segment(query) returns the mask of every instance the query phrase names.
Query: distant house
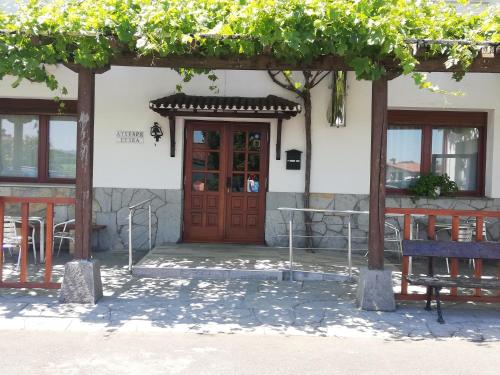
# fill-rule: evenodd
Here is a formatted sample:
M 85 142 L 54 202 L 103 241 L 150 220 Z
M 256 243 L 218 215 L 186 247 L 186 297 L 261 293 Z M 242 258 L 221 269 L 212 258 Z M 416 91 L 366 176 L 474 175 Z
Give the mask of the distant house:
M 417 163 L 413 161 L 406 161 L 396 162 L 395 159 L 390 159 L 387 164 L 386 183 L 386 187 L 395 189 L 402 188 L 407 188 L 416 177 L 419 176 L 421 167 L 420 163 Z

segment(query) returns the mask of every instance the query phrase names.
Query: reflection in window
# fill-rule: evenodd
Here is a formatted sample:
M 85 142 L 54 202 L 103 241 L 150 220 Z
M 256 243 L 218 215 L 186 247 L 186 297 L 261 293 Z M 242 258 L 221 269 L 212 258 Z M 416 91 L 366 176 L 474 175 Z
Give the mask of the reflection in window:
M 478 150 L 479 130 L 476 128 L 436 128 L 432 130 L 432 148 L 431 171 L 436 174 L 447 174 L 451 180 L 456 182 L 460 190 L 476 190 L 477 186 L 477 170 Z
M 192 176 L 192 190 L 195 191 L 205 191 L 205 174 L 203 173 L 193 173 Z
M 252 132 L 249 134 L 248 147 L 249 151 L 259 151 L 261 146 L 261 133 L 257 132 Z
M 245 169 L 245 154 L 243 153 L 234 153 L 233 156 L 233 170 L 236 171 L 244 171 Z
M 77 125 L 75 117 L 51 117 L 49 121 L 49 178 L 67 178 L 72 179 L 76 177 L 76 158 L 77 136 Z
M 207 155 L 203 152 L 193 152 L 192 161 L 192 168 L 196 170 L 205 169 L 205 155 Z
M 248 171 L 259 171 L 260 167 L 260 155 L 258 154 L 249 154 L 248 157 Z
M 389 188 L 408 188 L 414 179 L 420 175 L 421 165 L 421 151 L 422 133 L 420 129 L 414 129 L 406 127 L 392 127 L 388 129 L 387 144 L 387 157 L 386 186 Z
M 244 132 L 235 132 L 233 135 L 233 146 L 234 150 L 243 150 L 245 149 L 246 133 Z
M 244 175 L 242 174 L 233 174 L 233 176 L 231 180 L 232 192 L 244 192 Z
M 207 191 L 218 191 L 219 189 L 219 174 L 217 173 L 208 173 L 206 177 L 206 181 Z
M 210 170 L 218 170 L 219 168 L 219 153 L 217 152 L 210 152 L 208 155 L 207 165 L 207 169 Z
M 259 175 L 249 175 L 247 181 L 247 192 L 256 193 L 258 193 L 260 190 L 260 186 Z
M 218 131 L 209 131 L 193 130 L 193 143 L 199 146 L 202 145 L 206 145 L 206 149 L 207 148 L 215 150 L 219 149 L 220 143 L 220 135 Z
M 422 138 L 422 131 L 419 129 L 415 129 L 399 127 L 391 127 L 387 132 L 387 157 L 386 186 L 389 188 L 394 188 L 399 189 L 408 187 L 416 177 L 420 175 L 420 161 Z
M 31 177 L 36 178 L 38 175 L 38 156 L 39 126 L 38 117 L 34 116 L 15 115 L 9 116 L 3 114 L 0 118 L 0 176 L 19 177 Z

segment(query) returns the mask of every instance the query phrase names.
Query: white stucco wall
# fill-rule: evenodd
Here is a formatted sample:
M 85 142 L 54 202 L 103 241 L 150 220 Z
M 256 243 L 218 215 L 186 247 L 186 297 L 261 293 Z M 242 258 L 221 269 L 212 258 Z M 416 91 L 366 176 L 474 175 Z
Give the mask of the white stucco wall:
M 181 81 L 178 74 L 168 69 L 115 67 L 96 78 L 95 146 L 94 185 L 100 187 L 121 187 L 171 189 L 180 189 L 182 184 L 183 140 L 184 119 L 177 119 L 176 148 L 176 158 L 170 158 L 169 150 L 168 121 L 149 109 L 148 104 L 149 100 L 173 94 L 177 83 Z M 328 125 L 326 114 L 330 94 L 328 88 L 330 81 L 326 80 L 313 91 L 313 119 L 312 191 L 319 192 L 366 194 L 369 186 L 371 87 L 369 82 L 355 80 L 351 72 L 348 79 L 347 114 L 347 128 L 333 128 Z M 486 191 L 488 196 L 500 197 L 500 75 L 488 74 L 471 74 L 458 84 L 451 81 L 449 74 L 432 74 L 430 79 L 445 89 L 452 91 L 460 90 L 465 94 L 459 97 L 431 93 L 417 89 L 409 78 L 398 78 L 389 83 L 389 107 L 400 108 L 468 110 L 485 110 L 489 112 L 489 120 L 487 150 Z M 282 138 L 282 160 L 276 161 L 275 156 L 276 122 L 271 120 L 269 190 L 276 192 L 303 192 L 304 171 L 289 171 L 285 169 L 284 151 L 293 148 L 304 150 L 305 138 L 303 127 L 303 114 L 284 122 Z M 272 83 L 265 72 L 219 71 L 218 95 L 253 96 L 278 95 L 297 101 L 295 96 Z M 155 148 L 153 139 L 146 135 L 144 144 L 118 144 L 115 140 L 115 130 L 143 130 L 148 134 L 153 121 L 160 122 L 165 135 Z M 52 98 L 54 94 L 41 85 L 25 83 L 15 90 L 10 87 L 11 80 L 5 78 L 0 84 L 0 97 Z M 76 74 L 63 67 L 54 69 L 60 81 L 69 91 L 68 98 L 76 98 Z M 210 95 L 209 82 L 205 77 L 198 77 L 183 87 L 186 94 Z

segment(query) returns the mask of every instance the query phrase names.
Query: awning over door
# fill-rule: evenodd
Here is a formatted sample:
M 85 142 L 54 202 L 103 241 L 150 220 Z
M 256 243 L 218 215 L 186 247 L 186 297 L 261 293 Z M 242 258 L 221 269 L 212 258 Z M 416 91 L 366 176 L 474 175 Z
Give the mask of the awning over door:
M 276 147 L 276 160 L 280 160 L 281 156 L 281 141 L 282 123 L 283 119 L 289 119 L 300 113 L 302 108 L 298 103 L 273 95 L 269 95 L 265 97 L 207 96 L 199 96 L 187 95 L 183 93 L 179 93 L 150 101 L 149 105 L 152 110 L 169 119 L 170 135 L 171 157 L 175 157 L 175 117 L 181 116 L 188 117 L 209 117 L 274 118 L 278 120 L 277 128 Z
M 191 116 L 195 115 L 210 116 L 228 116 L 274 118 L 283 118 L 287 119 L 295 116 L 302 110 L 299 104 L 277 96 L 269 95 L 266 97 L 204 96 L 195 96 L 179 93 L 150 101 L 150 108 L 163 116 Z

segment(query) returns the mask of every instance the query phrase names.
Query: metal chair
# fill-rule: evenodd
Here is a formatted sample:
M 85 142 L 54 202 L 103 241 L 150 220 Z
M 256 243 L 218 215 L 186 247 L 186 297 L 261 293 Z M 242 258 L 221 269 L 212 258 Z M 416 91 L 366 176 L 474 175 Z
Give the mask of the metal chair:
M 4 238 L 2 246 L 3 251 L 8 250 L 11 256 L 13 256 L 12 249 L 19 248 L 19 253 L 18 258 L 17 267 L 19 267 L 21 258 L 21 252 L 22 236 L 18 234 L 18 229 L 17 224 L 22 223 L 20 221 L 8 216 L 4 217 Z M 31 245 L 33 249 L 34 259 L 35 263 L 37 263 L 36 247 L 35 242 L 35 227 L 31 226 L 29 227 L 33 230 L 31 236 L 28 236 L 28 245 Z
M 59 239 L 59 244 L 58 249 L 57 256 L 59 256 L 63 241 L 66 240 L 74 242 L 75 240 L 74 235 L 72 235 L 68 228 L 68 224 L 73 224 L 75 221 L 75 219 L 70 220 L 55 224 L 53 228 L 53 239 L 54 239 L 53 243 L 55 247 L 55 242 L 56 238 Z M 59 231 L 59 228 L 63 228 L 61 229 Z
M 469 217 L 464 221 L 471 226 L 472 230 L 472 237 L 475 238 L 476 236 L 476 218 L 474 217 Z M 484 220 L 483 223 L 483 240 L 489 242 L 490 240 L 488 237 L 487 229 L 486 228 L 488 224 L 491 224 L 491 222 L 487 220 Z
M 391 223 L 387 222 L 384 223 L 386 231 L 387 232 L 388 229 L 390 233 L 386 233 L 384 235 L 384 242 L 395 242 L 397 250 L 400 256 L 402 255 L 402 238 L 400 229 L 395 225 Z

